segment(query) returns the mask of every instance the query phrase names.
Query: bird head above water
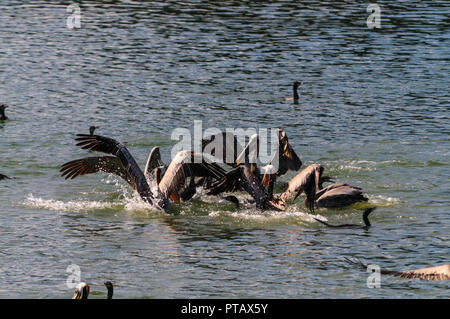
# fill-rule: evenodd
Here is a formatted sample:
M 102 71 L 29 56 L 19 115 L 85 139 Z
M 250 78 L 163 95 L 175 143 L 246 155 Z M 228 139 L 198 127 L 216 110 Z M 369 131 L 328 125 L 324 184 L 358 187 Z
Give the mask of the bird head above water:
M 113 284 L 109 281 L 105 282 L 104 283 L 105 287 L 106 287 L 108 292 L 107 297 L 107 299 L 112 299 L 113 293 Z
M 9 118 L 7 117 L 6 117 L 5 113 L 5 109 L 9 106 L 5 104 L 0 104 L 0 120 L 5 120 Z
M 100 127 L 98 126 L 90 126 L 89 131 L 91 136 L 92 135 L 93 135 L 95 130 Z

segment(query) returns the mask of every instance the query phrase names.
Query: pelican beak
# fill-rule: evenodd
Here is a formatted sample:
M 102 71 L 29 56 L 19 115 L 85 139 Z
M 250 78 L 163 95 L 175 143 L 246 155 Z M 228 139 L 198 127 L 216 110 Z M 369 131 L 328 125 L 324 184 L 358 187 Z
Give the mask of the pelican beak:
M 268 184 L 269 186 L 270 179 L 270 175 L 268 174 L 264 174 L 262 181 L 263 186 L 266 187 Z

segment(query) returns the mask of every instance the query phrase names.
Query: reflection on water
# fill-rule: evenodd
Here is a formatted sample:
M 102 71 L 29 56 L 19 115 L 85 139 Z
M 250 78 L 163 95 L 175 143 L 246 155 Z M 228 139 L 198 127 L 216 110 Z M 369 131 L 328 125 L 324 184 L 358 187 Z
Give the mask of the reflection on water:
M 376 2 L 381 6 L 381 29 L 367 28 L 367 5 L 346 1 L 251 2 L 221 1 L 182 2 L 90 1 L 81 3 L 81 28 L 67 29 L 67 4 L 59 1 L 29 1 L 22 3 L 7 0 L 0 3 L 0 103 L 7 103 L 9 120 L 0 124 L 0 172 L 17 179 L 0 182 L 0 283 L 0 298 L 70 298 L 73 291 L 65 286 L 67 265 L 76 264 L 81 267 L 81 279 L 93 284 L 93 290 L 102 291 L 104 280 L 114 281 L 116 298 L 206 297 L 353 298 L 369 297 L 418 298 L 448 297 L 446 283 L 432 283 L 382 277 L 382 289 L 369 289 L 366 285 L 367 274 L 350 266 L 341 258 L 353 256 L 384 268 L 403 269 L 448 263 L 450 223 L 448 215 L 449 199 L 449 50 L 447 4 L 443 1 Z M 261 212 L 248 205 L 238 212 L 229 203 L 210 197 L 174 206 L 179 215 L 171 216 L 149 210 L 123 182 L 105 175 L 85 176 L 67 182 L 58 173 L 61 163 L 84 156 L 94 156 L 75 147 L 74 134 L 88 132 L 89 125 L 99 125 L 97 133 L 115 138 L 126 144 L 142 168 L 150 149 L 158 144 L 167 163 L 172 148 L 171 131 L 178 127 L 193 129 L 194 120 L 201 120 L 204 128 L 284 128 L 305 166 L 319 162 L 335 180 L 362 187 L 377 210 L 371 217 L 372 229 L 331 231 L 314 222 L 313 216 L 335 223 L 361 223 L 361 205 L 338 210 L 319 210 L 310 215 L 299 198 L 285 213 Z M 292 81 L 302 80 L 298 104 L 283 100 L 292 94 Z M 294 173 L 280 179 L 286 182 Z

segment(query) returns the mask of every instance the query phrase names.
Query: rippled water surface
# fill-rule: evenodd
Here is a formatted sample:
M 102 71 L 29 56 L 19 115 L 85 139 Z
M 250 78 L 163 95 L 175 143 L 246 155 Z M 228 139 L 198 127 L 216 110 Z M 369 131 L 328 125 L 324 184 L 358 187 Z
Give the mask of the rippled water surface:
M 66 287 L 68 265 L 75 264 L 81 268 L 81 280 L 91 283 L 94 298 L 105 298 L 104 280 L 114 281 L 116 298 L 263 298 L 449 298 L 448 283 L 382 277 L 381 288 L 367 288 L 367 273 L 346 263 L 342 257 L 352 257 L 390 269 L 409 269 L 449 263 L 450 218 L 449 101 L 449 9 L 447 1 L 381 1 L 381 29 L 369 29 L 366 24 L 368 16 L 366 3 L 314 1 L 277 2 L 201 1 L 141 2 L 135 1 L 82 1 L 80 29 L 67 29 L 67 1 L 4 1 L 0 5 L 0 102 L 8 104 L 8 121 L 0 122 L 0 172 L 16 179 L 0 181 L 0 298 L 70 298 L 74 289 Z M 211 196 L 176 205 L 177 216 L 151 211 L 121 179 L 101 173 L 66 181 L 58 173 L 61 163 L 92 154 L 75 147 L 74 134 L 87 133 L 89 125 L 99 125 L 98 133 L 118 139 L 126 145 L 143 168 L 150 149 L 159 144 L 165 163 L 170 161 L 172 130 L 178 127 L 193 129 L 194 120 L 201 120 L 204 128 L 284 128 L 303 164 L 320 163 L 335 180 L 362 187 L 370 202 L 338 210 L 318 209 L 313 215 L 306 211 L 302 196 L 284 212 L 258 211 L 250 204 L 237 212 L 229 202 Z M 371 230 L 327 229 L 313 220 L 315 215 L 334 223 L 362 223 L 361 210 L 371 204 L 379 207 L 371 216 Z M 299 104 L 284 101 L 294 80 L 302 80 Z M 280 179 L 285 182 L 294 175 L 293 171 Z

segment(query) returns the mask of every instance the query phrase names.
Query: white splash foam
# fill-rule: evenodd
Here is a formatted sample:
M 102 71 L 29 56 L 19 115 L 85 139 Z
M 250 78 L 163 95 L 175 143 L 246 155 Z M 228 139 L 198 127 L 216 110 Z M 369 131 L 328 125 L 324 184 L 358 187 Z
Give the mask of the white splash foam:
M 24 205 L 29 207 L 45 209 L 59 211 L 85 211 L 97 209 L 105 209 L 110 208 L 117 204 L 105 202 L 84 200 L 68 201 L 62 201 L 50 199 L 43 199 L 39 197 L 34 197 L 33 194 L 29 194 L 24 203 Z

